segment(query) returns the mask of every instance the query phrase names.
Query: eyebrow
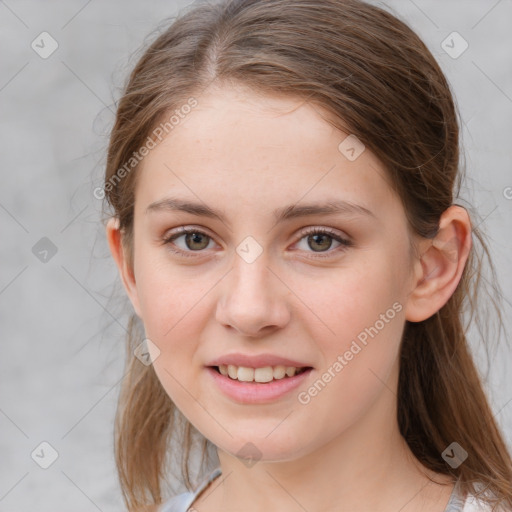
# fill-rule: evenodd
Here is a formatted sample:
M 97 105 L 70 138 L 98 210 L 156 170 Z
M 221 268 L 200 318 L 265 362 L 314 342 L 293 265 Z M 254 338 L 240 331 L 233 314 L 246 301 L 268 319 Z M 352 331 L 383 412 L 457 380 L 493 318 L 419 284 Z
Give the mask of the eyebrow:
M 273 213 L 276 223 L 292 219 L 306 216 L 326 214 L 358 215 L 376 218 L 375 214 L 363 206 L 348 201 L 338 200 L 333 200 L 321 203 L 314 203 L 301 205 L 293 204 L 273 210 Z M 210 207 L 203 203 L 198 203 L 171 197 L 167 197 L 152 203 L 146 208 L 145 213 L 161 211 L 180 211 L 192 214 L 216 219 L 228 225 L 230 224 L 223 213 Z

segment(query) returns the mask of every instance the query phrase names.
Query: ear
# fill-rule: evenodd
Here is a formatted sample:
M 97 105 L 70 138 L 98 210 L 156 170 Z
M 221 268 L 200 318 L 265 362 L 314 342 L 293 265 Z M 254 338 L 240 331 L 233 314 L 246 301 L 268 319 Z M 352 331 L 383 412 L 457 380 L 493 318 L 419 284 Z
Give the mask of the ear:
M 410 293 L 406 304 L 405 313 L 406 319 L 412 322 L 420 322 L 432 316 L 446 304 L 456 289 L 459 282 L 472 246 L 471 229 L 471 223 L 468 213 L 463 207 L 452 205 L 441 216 L 437 236 L 432 240 L 423 240 L 420 244 L 420 259 L 415 262 L 414 277 L 414 287 Z
M 115 217 L 111 217 L 107 223 L 106 232 L 107 239 L 112 256 L 118 268 L 121 279 L 125 289 L 137 315 L 141 317 L 138 297 L 135 279 L 133 271 L 129 263 L 129 259 L 123 241 L 123 234 L 119 227 L 119 219 Z

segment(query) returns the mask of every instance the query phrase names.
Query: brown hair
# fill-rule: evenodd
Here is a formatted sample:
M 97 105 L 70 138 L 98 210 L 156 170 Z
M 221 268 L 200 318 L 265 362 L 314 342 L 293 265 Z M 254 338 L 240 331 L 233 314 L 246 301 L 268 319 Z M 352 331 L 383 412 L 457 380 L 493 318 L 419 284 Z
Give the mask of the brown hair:
M 437 234 L 440 216 L 458 196 L 463 173 L 459 162 L 459 133 L 458 116 L 448 83 L 433 56 L 421 40 L 404 22 L 382 9 L 357 0 L 226 0 L 213 4 L 199 4 L 183 13 L 150 45 L 133 69 L 119 104 L 109 143 L 105 181 L 106 198 L 120 221 L 125 247 L 131 253 L 136 165 L 112 186 L 112 178 L 152 136 L 152 129 L 192 98 L 200 99 L 201 92 L 211 84 L 242 84 L 257 92 L 293 96 L 319 106 L 332 115 L 332 125 L 356 135 L 385 165 L 392 185 L 404 205 L 411 233 L 430 239 Z M 474 226 L 472 232 L 482 248 L 480 256 L 472 246 L 460 283 L 446 305 L 426 321 L 406 324 L 401 346 L 398 394 L 398 420 L 401 433 L 416 457 L 428 469 L 460 479 L 461 491 L 479 495 L 490 503 L 512 506 L 512 462 L 487 400 L 467 343 L 464 313 L 477 324 L 487 347 L 489 340 L 482 332 L 478 298 L 483 278 L 483 255 L 488 258 L 492 275 L 491 305 L 496 309 L 499 326 L 503 327 L 499 304 L 500 296 L 491 259 L 481 232 Z M 202 443 L 201 469 L 212 445 L 185 420 L 164 391 L 151 365 L 146 367 L 133 357 L 133 351 L 143 338 L 139 320 L 134 316 L 129 326 L 126 369 L 117 410 L 115 455 L 123 494 L 129 511 L 145 510 L 148 504 L 160 504 L 168 460 L 175 452 L 170 441 L 181 431 L 182 479 L 191 491 L 189 456 L 194 442 Z M 440 454 L 455 440 L 470 454 L 457 469 L 447 464 Z

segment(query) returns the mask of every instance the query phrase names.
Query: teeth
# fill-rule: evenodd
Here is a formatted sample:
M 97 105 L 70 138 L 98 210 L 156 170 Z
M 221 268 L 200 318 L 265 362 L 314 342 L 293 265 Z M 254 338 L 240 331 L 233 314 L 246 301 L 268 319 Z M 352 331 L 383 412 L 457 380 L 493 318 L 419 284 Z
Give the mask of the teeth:
M 293 367 L 287 367 L 280 365 L 273 367 L 269 366 L 260 368 L 238 367 L 234 365 L 219 365 L 219 370 L 222 375 L 227 376 L 234 380 L 238 380 L 242 382 L 254 382 L 264 383 L 285 378 L 285 376 L 292 377 L 297 373 L 300 373 L 300 369 Z
M 286 375 L 290 377 L 291 377 L 295 375 L 297 369 L 293 367 L 287 367 L 286 370 Z
M 238 380 L 245 382 L 250 382 L 254 380 L 255 372 L 255 370 L 251 368 L 241 367 L 239 367 L 237 372 L 235 365 L 230 367 L 234 369 L 230 374 L 231 377 L 231 374 L 237 375 Z
M 286 374 L 286 367 L 284 366 L 277 366 L 273 368 L 273 377 L 276 379 L 283 379 Z
M 269 382 L 273 380 L 273 368 L 269 366 L 269 367 L 258 368 L 254 370 L 254 381 L 262 383 Z M 240 371 L 244 368 L 242 367 L 243 368 L 239 368 L 239 374 L 240 376 Z
M 228 365 L 227 370 L 229 377 L 233 379 L 237 379 L 237 369 L 236 367 L 232 365 Z

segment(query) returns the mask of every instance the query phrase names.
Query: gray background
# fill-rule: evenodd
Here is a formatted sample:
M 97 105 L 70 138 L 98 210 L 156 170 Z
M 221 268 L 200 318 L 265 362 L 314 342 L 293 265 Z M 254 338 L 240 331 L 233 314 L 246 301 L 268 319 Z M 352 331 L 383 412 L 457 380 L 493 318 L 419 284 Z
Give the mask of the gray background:
M 117 273 L 106 246 L 101 218 L 101 202 L 94 198 L 91 191 L 101 184 L 108 130 L 113 120 L 113 105 L 146 37 L 166 18 L 191 2 L 159 1 L 0 1 L 0 169 L 1 175 L 0 202 L 0 313 L 2 341 L 0 403 L 0 511 L 111 511 L 123 510 L 112 454 L 112 439 L 114 410 L 123 368 L 125 313 Z M 510 273 L 512 194 L 511 152 L 512 116 L 512 66 L 510 61 L 512 8 L 511 0 L 462 0 L 456 1 L 408 0 L 387 3 L 418 32 L 441 64 L 454 90 L 462 117 L 468 176 L 462 195 L 480 214 L 479 227 L 487 233 L 505 297 L 504 312 L 510 330 L 512 277 Z M 486 383 L 493 410 L 510 446 L 512 430 L 512 388 L 510 351 L 504 344 L 492 360 Z M 59 457 L 48 469 L 39 468 L 30 455 L 44 440 L 57 450 Z M 30 46 L 42 31 L 48 31 L 60 46 L 51 56 L 44 60 Z M 443 49 L 440 43 L 455 30 L 470 44 L 462 55 L 454 60 Z M 51 240 L 58 252 L 45 256 L 32 249 L 44 236 Z M 471 339 L 478 365 L 486 372 L 485 351 L 475 335 Z

